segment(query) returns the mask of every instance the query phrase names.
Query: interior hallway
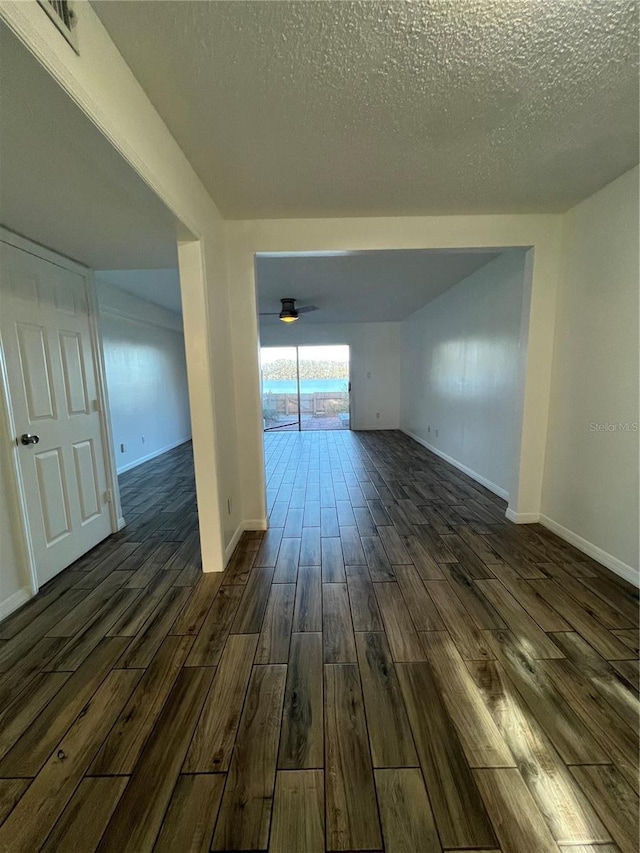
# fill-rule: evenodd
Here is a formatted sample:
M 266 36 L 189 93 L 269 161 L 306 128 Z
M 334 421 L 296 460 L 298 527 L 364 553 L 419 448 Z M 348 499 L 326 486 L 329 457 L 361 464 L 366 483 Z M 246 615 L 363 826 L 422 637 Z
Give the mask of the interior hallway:
M 514 526 L 505 520 L 503 502 L 399 432 L 270 433 L 265 436 L 271 527 L 267 534 L 245 534 L 224 574 L 200 574 L 190 445 L 186 445 L 121 477 L 126 527 L 56 578 L 0 628 L 0 851 L 101 851 L 266 850 L 279 851 L 500 849 L 505 853 L 554 850 L 631 853 L 637 843 L 637 768 L 638 608 L 634 589 L 540 526 Z

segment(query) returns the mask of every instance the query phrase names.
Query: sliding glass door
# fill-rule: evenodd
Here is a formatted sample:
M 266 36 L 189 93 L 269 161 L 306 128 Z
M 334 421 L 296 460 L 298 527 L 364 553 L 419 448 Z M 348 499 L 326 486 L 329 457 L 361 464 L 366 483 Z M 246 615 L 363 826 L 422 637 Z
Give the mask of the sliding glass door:
M 350 429 L 350 417 L 349 346 L 335 346 L 265 347 L 261 349 L 262 394 L 264 431 L 293 430 L 321 430 Z

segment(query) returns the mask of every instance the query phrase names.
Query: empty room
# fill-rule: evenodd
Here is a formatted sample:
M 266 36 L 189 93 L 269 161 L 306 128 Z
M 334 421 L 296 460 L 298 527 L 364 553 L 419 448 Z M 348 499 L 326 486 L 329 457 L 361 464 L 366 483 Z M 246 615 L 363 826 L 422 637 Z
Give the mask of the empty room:
M 0 0 L 0 852 L 112 853 L 207 851 L 335 852 L 636 853 L 638 840 L 639 550 L 639 0 L 163 0 Z

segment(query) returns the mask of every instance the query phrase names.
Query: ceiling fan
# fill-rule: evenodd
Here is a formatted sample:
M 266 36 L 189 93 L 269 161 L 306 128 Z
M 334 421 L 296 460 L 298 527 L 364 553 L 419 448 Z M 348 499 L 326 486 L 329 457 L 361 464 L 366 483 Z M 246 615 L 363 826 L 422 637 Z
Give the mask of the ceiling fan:
M 260 316 L 278 316 L 280 320 L 286 323 L 292 323 L 296 321 L 300 314 L 307 313 L 318 310 L 318 306 L 307 306 L 296 308 L 295 304 L 296 300 L 292 298 L 281 298 L 282 307 L 280 312 L 260 312 Z

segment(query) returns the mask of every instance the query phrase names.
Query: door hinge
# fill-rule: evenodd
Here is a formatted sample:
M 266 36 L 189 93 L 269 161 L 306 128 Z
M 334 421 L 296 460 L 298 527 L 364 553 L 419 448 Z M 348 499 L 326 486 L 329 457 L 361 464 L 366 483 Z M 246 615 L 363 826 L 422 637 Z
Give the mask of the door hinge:
M 101 413 L 102 410 L 100 401 L 99 399 L 95 399 L 94 401 L 93 399 L 93 411 L 97 413 Z
M 112 490 L 108 488 L 105 492 L 104 499 L 106 503 L 112 503 L 113 501 L 113 497 Z

